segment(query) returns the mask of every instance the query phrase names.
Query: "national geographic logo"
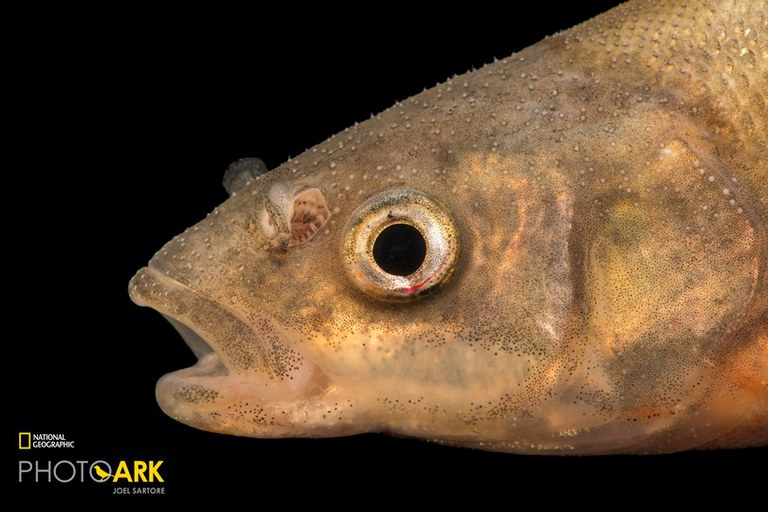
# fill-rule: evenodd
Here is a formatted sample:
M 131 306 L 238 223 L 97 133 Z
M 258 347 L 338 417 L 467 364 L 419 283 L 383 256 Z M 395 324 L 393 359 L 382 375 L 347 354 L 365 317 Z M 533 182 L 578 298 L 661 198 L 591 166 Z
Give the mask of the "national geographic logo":
M 25 456 L 25 460 L 18 460 L 18 482 L 25 485 L 48 484 L 54 483 L 63 484 L 113 484 L 111 494 L 121 495 L 130 494 L 165 494 L 164 479 L 161 471 L 164 460 L 121 460 L 117 461 L 97 460 L 79 460 L 67 458 L 62 460 L 34 460 Z M 63 434 L 39 434 L 28 432 L 19 432 L 18 441 L 19 450 L 28 450 L 52 448 L 74 448 L 74 441 L 68 440 Z
M 18 445 L 20 450 L 40 449 L 63 448 L 75 448 L 75 441 L 67 439 L 64 434 L 19 432 Z

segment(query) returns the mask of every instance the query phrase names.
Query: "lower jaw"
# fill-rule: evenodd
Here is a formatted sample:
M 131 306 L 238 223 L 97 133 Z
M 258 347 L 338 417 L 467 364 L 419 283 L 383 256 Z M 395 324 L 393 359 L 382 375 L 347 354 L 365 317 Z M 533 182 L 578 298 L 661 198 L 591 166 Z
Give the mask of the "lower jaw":
M 173 419 L 201 430 L 234 435 L 263 438 L 302 437 L 334 437 L 359 433 L 365 429 L 367 423 L 359 421 L 360 404 L 355 403 L 341 390 L 332 385 L 326 375 L 314 367 L 307 367 L 292 379 L 273 379 L 238 375 L 226 371 L 214 352 L 201 358 L 195 366 L 164 375 L 156 385 L 156 398 L 162 410 Z

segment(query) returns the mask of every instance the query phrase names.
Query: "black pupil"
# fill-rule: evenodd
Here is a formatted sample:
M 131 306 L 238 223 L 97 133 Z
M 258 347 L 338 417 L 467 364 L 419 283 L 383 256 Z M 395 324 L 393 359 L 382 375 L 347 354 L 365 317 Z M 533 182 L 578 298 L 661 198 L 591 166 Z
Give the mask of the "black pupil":
M 420 231 L 410 225 L 404 224 L 394 224 L 385 228 L 378 236 L 374 243 L 373 250 L 373 257 L 378 266 L 386 273 L 401 276 L 407 276 L 415 272 L 422 264 L 426 255 L 426 243 Z

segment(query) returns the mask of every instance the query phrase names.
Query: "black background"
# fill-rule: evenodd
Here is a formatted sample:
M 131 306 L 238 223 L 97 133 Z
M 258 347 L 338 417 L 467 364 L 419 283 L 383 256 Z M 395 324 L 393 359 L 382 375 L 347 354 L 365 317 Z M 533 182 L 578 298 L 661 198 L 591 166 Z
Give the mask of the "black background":
M 249 440 L 195 431 L 164 416 L 154 401 L 154 385 L 160 375 L 194 363 L 194 358 L 178 335 L 156 312 L 132 305 L 126 293 L 128 279 L 171 237 L 198 220 L 226 198 L 220 179 L 229 162 L 244 156 L 260 156 L 270 168 L 348 126 L 450 76 L 507 55 L 618 3 L 609 1 L 556 7 L 544 2 L 519 8 L 472 5 L 417 8 L 376 5 L 370 14 L 293 7 L 280 14 L 201 11 L 98 13 L 99 23 L 59 24 L 56 12 L 29 27 L 12 48 L 13 128 L 9 149 L 21 152 L 22 160 L 7 171 L 16 188 L 8 193 L 25 205 L 7 212 L 8 281 L 13 283 L 6 320 L 17 332 L 8 335 L 10 387 L 15 407 L 10 418 L 10 479 L 17 482 L 16 431 L 64 433 L 78 444 L 76 450 L 25 452 L 23 456 L 41 459 L 163 459 L 166 496 L 142 498 L 108 496 L 106 486 L 16 484 L 14 489 L 26 497 L 164 501 L 207 496 L 241 500 L 258 508 L 271 499 L 286 507 L 304 502 L 318 506 L 366 507 L 386 501 L 406 506 L 418 497 L 434 504 L 468 497 L 476 507 L 495 499 L 505 507 L 544 506 L 554 501 L 615 506 L 644 500 L 661 505 L 675 499 L 691 503 L 720 493 L 734 499 L 764 492 L 755 486 L 765 469 L 766 449 L 689 453 L 651 457 L 529 457 L 447 448 L 420 441 L 372 435 L 326 440 Z M 65 16 L 95 15 L 68 11 Z

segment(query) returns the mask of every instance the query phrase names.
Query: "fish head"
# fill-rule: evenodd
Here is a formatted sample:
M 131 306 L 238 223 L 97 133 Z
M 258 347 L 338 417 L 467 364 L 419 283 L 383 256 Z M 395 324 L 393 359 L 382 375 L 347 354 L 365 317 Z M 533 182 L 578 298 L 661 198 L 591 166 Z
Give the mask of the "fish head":
M 676 451 L 702 445 L 729 431 L 751 412 L 768 408 L 768 327 L 766 202 L 765 117 L 732 107 L 703 87 L 690 91 L 686 76 L 661 72 L 648 82 L 626 78 L 636 71 L 631 59 L 617 60 L 599 46 L 579 48 L 580 32 L 553 37 L 514 57 L 444 83 L 343 132 L 269 172 L 240 164 L 224 178 L 231 196 L 203 220 L 169 241 L 133 279 L 128 289 L 134 302 L 157 309 L 176 327 L 198 358 L 197 365 L 161 377 L 156 399 L 167 414 L 199 429 L 253 437 L 334 436 L 368 432 L 388 432 L 462 445 L 514 452 L 589 453 Z M 759 419 L 755 440 L 765 443 L 765 422 Z
M 471 146 L 411 148 L 420 158 L 393 156 L 391 148 L 406 145 L 405 130 L 393 130 L 386 141 L 376 134 L 354 132 L 346 152 L 334 138 L 318 151 L 242 182 L 207 218 L 175 237 L 132 280 L 129 293 L 135 302 L 157 309 L 177 328 L 199 360 L 196 365 L 164 376 L 157 385 L 157 400 L 168 415 L 200 429 L 254 437 L 331 436 L 384 431 L 463 444 L 508 443 L 510 430 L 521 432 L 514 448 L 561 449 L 563 433 L 607 429 L 625 445 L 647 435 L 649 427 L 620 436 L 616 432 L 654 409 L 657 393 L 667 393 L 671 409 L 681 411 L 700 403 L 719 368 L 702 366 L 702 361 L 727 350 L 727 325 L 745 325 L 759 268 L 758 237 L 749 216 L 730 203 L 732 197 L 697 171 L 681 173 L 696 162 L 694 146 L 675 139 L 662 147 L 614 150 L 614 154 L 584 165 L 577 150 L 570 159 L 523 137 L 507 142 L 518 151 L 479 150 Z M 666 165 L 681 169 L 680 186 L 671 188 L 660 172 Z M 727 221 L 714 226 L 700 202 L 716 207 Z M 648 181 L 633 192 L 623 179 L 635 171 Z M 663 414 L 656 428 L 668 427 L 670 418 Z M 586 194 L 575 177 L 593 185 Z M 643 173 L 627 163 L 642 161 Z M 577 166 L 596 176 L 569 171 Z M 589 148 L 589 133 L 579 141 Z
M 406 129 L 392 130 L 386 139 L 361 130 L 345 139 L 346 151 L 333 139 L 314 157 L 307 155 L 241 184 L 217 210 L 167 243 L 133 279 L 128 290 L 136 303 L 157 309 L 177 328 L 199 360 L 195 366 L 164 376 L 157 386 L 157 399 L 169 416 L 202 429 L 252 436 L 340 435 L 367 431 L 386 431 L 422 435 L 459 435 L 468 428 L 459 417 L 445 423 L 444 416 L 480 406 L 505 392 L 538 393 L 528 382 L 542 356 L 561 346 L 572 296 L 564 238 L 570 228 L 573 200 L 560 191 L 556 170 L 528 176 L 528 168 L 496 159 L 479 159 L 478 152 L 414 146 Z M 412 155 L 401 158 L 391 148 L 406 143 Z M 500 262 L 500 253 L 511 256 Z

